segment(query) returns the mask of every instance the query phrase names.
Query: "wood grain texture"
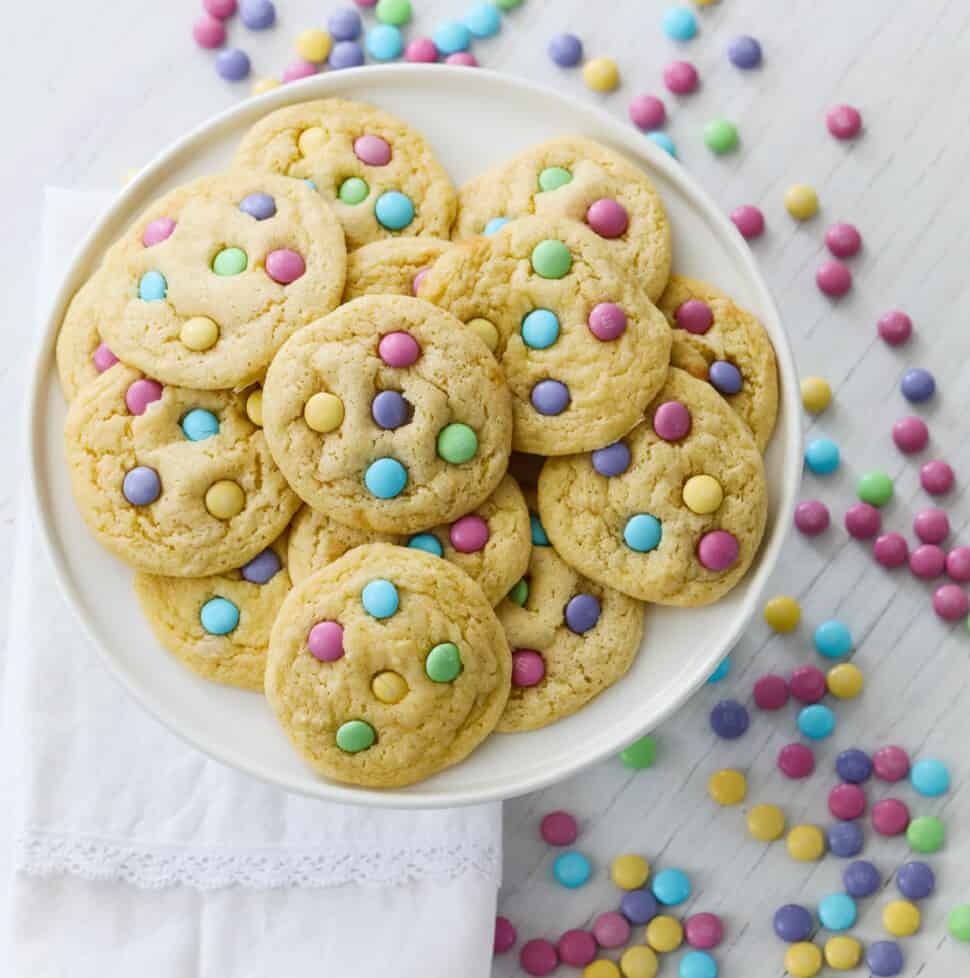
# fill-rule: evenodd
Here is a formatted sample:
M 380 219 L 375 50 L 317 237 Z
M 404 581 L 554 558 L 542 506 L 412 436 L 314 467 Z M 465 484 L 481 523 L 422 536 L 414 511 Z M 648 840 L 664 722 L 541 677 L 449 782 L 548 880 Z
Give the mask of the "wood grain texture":
M 909 412 L 926 416 L 933 441 L 921 458 L 946 457 L 958 471 L 958 485 L 942 502 L 954 525 L 950 540 L 970 544 L 970 455 L 966 421 L 970 408 L 967 256 L 970 252 L 970 139 L 969 8 L 958 0 L 790 0 L 726 0 L 699 10 L 701 35 L 684 47 L 665 39 L 658 24 L 669 0 L 616 0 L 608 5 L 576 0 L 525 0 L 496 38 L 474 45 L 481 63 L 587 96 L 622 118 L 632 94 L 662 91 L 661 68 L 676 56 L 695 61 L 703 79 L 699 93 L 684 99 L 664 95 L 681 160 L 725 209 L 752 202 L 764 209 L 769 231 L 754 247 L 790 332 L 801 372 L 826 376 L 836 391 L 834 406 L 806 431 L 834 436 L 843 451 L 844 468 L 829 479 L 806 478 L 802 498 L 819 497 L 832 506 L 833 526 L 821 539 L 792 538 L 768 593 L 792 593 L 803 603 L 803 624 L 793 636 L 777 637 L 756 621 L 735 652 L 732 676 L 718 687 L 707 687 L 658 733 L 661 754 L 655 769 L 633 774 L 614 760 L 506 808 L 506 880 L 499 906 L 517 923 L 521 938 L 558 935 L 618 903 L 607 862 L 618 851 L 642 851 L 656 867 L 682 865 L 696 887 L 687 909 L 725 913 L 729 938 L 716 953 L 724 976 L 781 977 L 784 946 L 771 935 L 770 914 L 782 902 L 815 903 L 839 887 L 840 860 L 795 865 L 778 843 L 768 848 L 746 837 L 742 810 L 717 810 L 705 795 L 708 775 L 721 766 L 740 766 L 749 773 L 749 802 L 774 801 L 795 821 L 829 822 L 824 803 L 838 749 L 895 742 L 950 762 L 955 783 L 947 797 L 923 800 L 907 787 L 868 786 L 870 801 L 893 793 L 907 801 L 915 813 L 941 813 L 949 830 L 945 852 L 928 858 L 938 873 L 938 894 L 924 903 L 922 934 L 904 941 L 907 977 L 944 978 L 970 972 L 970 949 L 944 937 L 946 911 L 970 896 L 970 791 L 965 746 L 970 738 L 969 635 L 936 619 L 929 605 L 933 586 L 874 565 L 866 546 L 849 539 L 840 524 L 858 473 L 881 466 L 896 478 L 896 499 L 884 512 L 884 526 L 909 534 L 913 514 L 931 502 L 918 486 L 918 461 L 900 456 L 889 438 L 892 421 Z M 232 86 L 215 77 L 213 53 L 197 51 L 189 36 L 196 0 L 153 4 L 106 0 L 98 4 L 17 5 L 4 14 L 10 43 L 0 64 L 7 142 L 0 163 L 5 202 L 0 261 L 5 288 L 5 355 L 0 363 L 0 430 L 8 447 L 20 438 L 23 362 L 34 320 L 31 289 L 44 184 L 108 188 L 189 128 L 248 93 L 248 82 Z M 778 748 L 794 737 L 794 706 L 770 717 L 753 713 L 751 731 L 737 743 L 716 742 L 706 725 L 709 708 L 723 695 L 749 701 L 752 683 L 763 671 L 819 661 L 811 646 L 811 626 L 833 615 L 850 624 L 868 685 L 860 701 L 838 705 L 838 731 L 817 751 L 820 774 L 804 785 L 784 781 L 773 765 Z M 250 52 L 256 76 L 278 72 L 292 58 L 292 38 L 339 4 L 279 0 L 280 23 L 275 30 L 255 35 L 234 21 L 229 40 Z M 582 820 L 579 847 L 591 855 L 597 872 L 585 889 L 569 893 L 550 881 L 553 855 L 538 838 L 538 817 L 556 806 L 573 810 Z M 835 304 L 816 290 L 813 271 L 824 258 L 823 230 L 833 220 L 852 220 L 862 231 L 865 249 L 850 263 L 857 282 L 849 296 Z M 624 86 L 611 96 L 587 94 L 576 71 L 557 70 L 544 53 L 549 36 L 566 28 L 582 36 L 588 55 L 610 55 L 619 62 Z M 898 392 L 899 376 L 911 364 L 933 369 L 941 392 L 929 407 L 910 412 Z M 837 143 L 824 129 L 824 110 L 839 100 L 857 105 L 864 114 L 866 134 L 854 144 Z M 914 342 L 895 352 L 876 339 L 875 320 L 892 306 L 909 310 L 917 327 Z M 792 182 L 808 182 L 818 189 L 822 210 L 812 222 L 798 227 L 783 210 L 782 194 Z M 715 159 L 702 145 L 702 124 L 721 115 L 737 121 L 742 141 L 736 154 Z M 731 36 L 755 34 L 764 43 L 765 65 L 757 72 L 738 72 L 723 54 Z M 466 0 L 418 0 L 410 37 L 464 12 Z M 867 824 L 867 853 L 887 878 L 908 856 L 904 841 L 875 839 Z M 0 477 L 0 545 L 10 552 L 18 475 L 8 467 Z M 862 903 L 856 933 L 866 941 L 881 938 L 880 911 L 896 888 L 888 881 L 885 892 Z M 497 978 L 520 974 L 514 953 L 494 965 Z M 3 571 L 0 616 L 6 618 L 9 570 Z M 660 976 L 673 976 L 677 962 L 665 961 Z

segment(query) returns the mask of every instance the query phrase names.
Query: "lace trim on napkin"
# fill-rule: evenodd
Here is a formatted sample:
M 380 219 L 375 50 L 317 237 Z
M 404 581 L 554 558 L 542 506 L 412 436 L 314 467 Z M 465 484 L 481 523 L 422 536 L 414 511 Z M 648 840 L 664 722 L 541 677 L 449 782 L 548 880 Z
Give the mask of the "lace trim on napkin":
M 451 881 L 471 872 L 500 883 L 500 854 L 496 845 L 465 840 L 436 845 L 417 845 L 382 852 L 314 849 L 287 851 L 256 849 L 206 850 L 121 843 L 106 839 L 30 831 L 18 837 L 16 844 L 17 869 L 35 876 L 75 875 L 90 880 L 120 880 L 142 888 L 187 887 L 204 891 L 234 886 L 258 889 L 331 887 L 353 883 L 368 885 L 398 885 L 425 880 Z

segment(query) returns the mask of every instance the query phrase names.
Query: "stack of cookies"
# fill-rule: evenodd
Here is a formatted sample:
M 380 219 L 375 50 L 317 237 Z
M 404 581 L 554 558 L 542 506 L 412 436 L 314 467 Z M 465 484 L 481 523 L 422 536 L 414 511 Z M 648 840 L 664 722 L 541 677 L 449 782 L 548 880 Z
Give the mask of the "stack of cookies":
M 570 137 L 534 147 L 456 191 L 424 138 L 402 122 L 368 105 L 327 98 L 268 114 L 246 135 L 228 172 L 198 179 L 159 198 L 111 248 L 67 309 L 57 343 L 58 368 L 69 406 L 64 440 L 77 505 L 98 541 L 136 570 L 135 591 L 160 644 L 203 678 L 262 692 L 293 745 L 320 775 L 373 788 L 411 784 L 463 759 L 491 733 L 533 730 L 577 711 L 624 674 L 642 647 L 646 605 L 698 606 L 718 600 L 742 578 L 756 554 L 767 518 L 762 453 L 774 428 L 778 391 L 773 349 L 759 321 L 707 283 L 671 275 L 671 235 L 661 200 L 642 170 L 603 145 Z

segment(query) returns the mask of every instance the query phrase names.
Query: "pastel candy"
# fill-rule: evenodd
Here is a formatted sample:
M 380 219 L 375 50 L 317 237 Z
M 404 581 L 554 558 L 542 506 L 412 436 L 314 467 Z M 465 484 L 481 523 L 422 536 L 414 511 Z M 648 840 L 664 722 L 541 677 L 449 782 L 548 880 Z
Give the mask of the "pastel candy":
M 305 261 L 299 253 L 290 249 L 277 249 L 269 253 L 266 257 L 265 265 L 267 273 L 275 282 L 285 285 L 290 284 L 302 277 L 306 270 Z
M 166 217 L 160 217 L 150 222 L 146 227 L 143 233 L 143 243 L 146 248 L 151 247 L 167 239 L 174 231 L 176 227 L 176 223 L 173 219 Z
M 311 654 L 321 662 L 331 662 L 340 659 L 344 654 L 343 639 L 344 629 L 337 621 L 319 621 L 311 628 L 307 638 L 307 647 Z
M 357 138 L 354 143 L 354 151 L 357 158 L 366 164 L 373 166 L 384 166 L 390 162 L 392 153 L 390 144 L 381 137 L 370 134 L 366 134 Z
M 272 217 L 276 214 L 276 206 L 274 198 L 268 194 L 260 192 L 254 192 L 244 197 L 239 206 L 240 210 L 259 221 L 265 220 Z
M 152 468 L 145 466 L 137 466 L 127 472 L 124 478 L 122 489 L 124 497 L 134 506 L 143 506 L 152 503 L 159 497 L 161 490 L 160 480 L 157 472 Z
M 203 605 L 200 612 L 200 621 L 205 631 L 210 634 L 217 635 L 224 635 L 229 633 L 237 627 L 240 619 L 240 611 L 234 603 L 222 597 L 214 597 Z
M 260 585 L 268 583 L 281 569 L 281 560 L 272 548 L 266 548 L 241 568 L 242 577 L 248 582 Z
M 489 528 L 484 519 L 477 515 L 472 514 L 461 518 L 451 526 L 449 536 L 452 546 L 458 551 L 464 553 L 473 553 L 482 550 L 488 541 L 489 537 Z

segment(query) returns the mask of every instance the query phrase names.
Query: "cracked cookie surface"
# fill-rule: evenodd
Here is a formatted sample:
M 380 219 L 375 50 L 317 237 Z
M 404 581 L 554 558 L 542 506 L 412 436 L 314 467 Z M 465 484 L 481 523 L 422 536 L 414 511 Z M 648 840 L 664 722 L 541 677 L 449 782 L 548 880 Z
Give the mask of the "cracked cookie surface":
M 392 294 L 415 296 L 421 275 L 451 246 L 451 242 L 431 237 L 414 237 L 383 240 L 366 245 L 348 255 L 347 275 L 344 293 L 345 302 L 364 295 L 377 294 Z

